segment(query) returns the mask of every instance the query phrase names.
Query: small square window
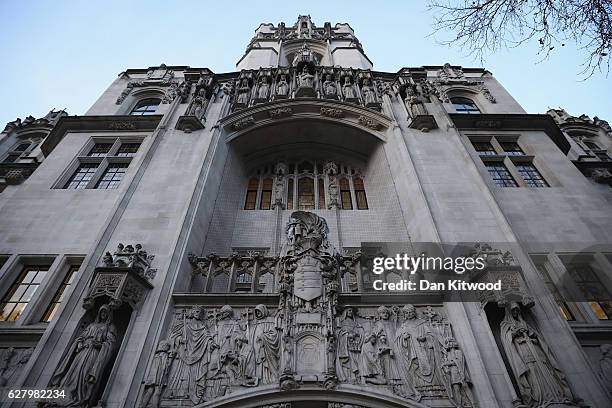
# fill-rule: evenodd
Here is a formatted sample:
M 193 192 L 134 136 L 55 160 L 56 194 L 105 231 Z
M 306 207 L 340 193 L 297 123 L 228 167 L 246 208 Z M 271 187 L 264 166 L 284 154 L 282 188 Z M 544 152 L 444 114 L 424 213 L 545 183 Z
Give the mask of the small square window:
M 516 182 L 504 164 L 500 162 L 486 162 L 485 165 L 488 171 L 496 185 L 500 187 L 516 187 L 518 186 Z
M 22 313 L 34 295 L 48 270 L 48 266 L 26 266 L 3 298 L 0 304 L 0 321 L 16 321 Z
M 509 156 L 521 156 L 525 155 L 525 154 L 518 144 L 515 142 L 500 142 L 500 144 L 505 153 Z
M 67 189 L 84 189 L 87 185 L 97 170 L 99 165 L 96 163 L 81 163 L 78 168 L 69 181 L 65 187 Z
M 97 184 L 95 188 L 98 189 L 113 189 L 117 188 L 125 173 L 129 164 L 127 163 L 111 163 L 105 171 L 102 177 Z
M 522 162 L 520 163 L 515 163 L 515 167 L 521 176 L 529 187 L 548 187 L 548 184 L 543 178 L 539 172 L 532 163 L 526 162 Z
M 497 153 L 494 148 L 490 142 L 478 142 L 474 141 L 472 143 L 475 149 L 480 156 L 492 156 L 497 155 Z
M 114 143 L 96 143 L 93 147 L 88 154 L 89 157 L 103 157 L 107 155 L 111 148 L 113 144 Z
M 123 157 L 131 157 L 135 156 L 139 148 L 140 144 L 141 143 L 122 143 L 117 152 L 116 156 Z

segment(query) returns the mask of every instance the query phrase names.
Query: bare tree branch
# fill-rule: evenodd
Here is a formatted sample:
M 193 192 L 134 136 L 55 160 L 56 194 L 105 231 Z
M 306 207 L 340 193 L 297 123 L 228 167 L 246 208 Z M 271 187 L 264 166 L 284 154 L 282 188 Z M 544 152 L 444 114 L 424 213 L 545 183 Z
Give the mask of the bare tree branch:
M 609 73 L 612 50 L 612 0 L 429 0 L 428 10 L 436 12 L 434 25 L 435 33 L 450 31 L 455 33 L 455 38 L 444 41 L 446 45 L 459 45 L 482 61 L 485 55 L 495 52 L 502 48 L 518 46 L 529 41 L 538 41 L 539 52 L 545 60 L 557 46 L 563 46 L 569 41 L 576 43 L 585 54 L 582 73 L 588 78 L 598 71 Z

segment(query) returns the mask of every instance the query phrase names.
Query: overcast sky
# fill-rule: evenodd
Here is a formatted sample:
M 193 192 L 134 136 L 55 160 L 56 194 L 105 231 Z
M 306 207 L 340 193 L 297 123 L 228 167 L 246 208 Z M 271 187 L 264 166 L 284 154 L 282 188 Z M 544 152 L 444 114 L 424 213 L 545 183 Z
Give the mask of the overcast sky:
M 326 22 L 349 22 L 377 70 L 395 72 L 404 66 L 438 65 L 448 62 L 454 65 L 485 66 L 529 113 L 543 113 L 550 107 L 562 107 L 575 116 L 585 113 L 612 122 L 612 80 L 599 73 L 584 82 L 580 74 L 583 55 L 573 44 L 556 50 L 549 60 L 538 63 L 536 43 L 490 55 L 483 64 L 466 55 L 461 49 L 439 45 L 431 34 L 432 14 L 426 10 L 426 1 L 333 2 L 329 0 L 244 2 L 236 1 L 98 1 L 90 0 L 32 1 L 0 0 L 0 13 L 3 17 L 0 27 L 0 79 L 0 124 L 29 115 L 41 117 L 52 108 L 66 108 L 71 115 L 81 115 L 89 108 L 118 74 L 128 68 L 142 68 L 162 64 L 210 68 L 214 72 L 233 71 L 260 22 L 279 24 L 282 20 L 289 26 L 294 24 L 299 14 L 308 14 L 319 28 Z

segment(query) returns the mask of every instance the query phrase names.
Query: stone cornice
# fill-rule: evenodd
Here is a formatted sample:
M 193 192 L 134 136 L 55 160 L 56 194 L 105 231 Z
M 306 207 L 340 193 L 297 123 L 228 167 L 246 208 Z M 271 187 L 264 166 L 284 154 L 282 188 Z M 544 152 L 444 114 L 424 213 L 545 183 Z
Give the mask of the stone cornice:
M 151 131 L 155 129 L 163 116 L 161 115 L 131 116 L 129 115 L 110 115 L 106 116 L 69 116 L 61 118 L 53 130 L 41 145 L 41 150 L 47 157 L 55 147 L 62 139 L 67 132 L 71 131 L 82 132 L 89 131 L 96 132 L 101 131 L 118 132 L 141 131 Z
M 536 131 L 544 131 L 566 156 L 570 149 L 570 144 L 560 129 L 551 116 L 544 114 L 450 114 L 451 119 L 457 128 L 461 130 L 477 130 L 481 131 L 486 130 L 490 131 L 509 130 Z

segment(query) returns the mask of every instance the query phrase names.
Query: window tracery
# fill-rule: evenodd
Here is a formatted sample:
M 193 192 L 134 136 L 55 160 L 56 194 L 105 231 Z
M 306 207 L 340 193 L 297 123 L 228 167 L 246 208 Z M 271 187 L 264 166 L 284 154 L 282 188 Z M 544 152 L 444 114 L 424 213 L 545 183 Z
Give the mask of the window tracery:
M 286 210 L 319 210 L 337 208 L 345 210 L 365 210 L 369 208 L 364 180 L 359 169 L 347 164 L 337 164 L 332 161 L 303 160 L 298 162 L 288 163 L 280 162 L 275 165 L 265 165 L 258 169 L 248 178 L 243 210 L 267 210 L 274 209 L 279 205 Z M 282 163 L 283 171 L 275 171 Z

